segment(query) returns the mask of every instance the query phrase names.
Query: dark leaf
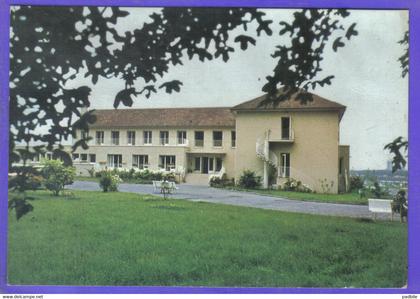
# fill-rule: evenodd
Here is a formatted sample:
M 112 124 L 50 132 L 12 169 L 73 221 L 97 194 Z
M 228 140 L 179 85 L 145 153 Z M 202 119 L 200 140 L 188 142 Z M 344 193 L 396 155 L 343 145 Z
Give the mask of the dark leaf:
M 335 52 L 337 51 L 339 47 L 344 47 L 345 44 L 342 42 L 341 41 L 341 37 L 339 37 L 335 39 L 332 47 Z

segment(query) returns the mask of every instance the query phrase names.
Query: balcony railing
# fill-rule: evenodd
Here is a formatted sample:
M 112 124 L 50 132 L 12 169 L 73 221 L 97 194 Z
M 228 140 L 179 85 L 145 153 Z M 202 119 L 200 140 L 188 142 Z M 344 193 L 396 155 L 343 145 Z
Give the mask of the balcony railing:
M 111 144 L 114 145 L 119 145 L 119 138 L 112 138 L 111 140 Z
M 282 134 L 282 132 L 280 132 L 280 136 L 279 136 L 276 134 L 274 134 L 269 137 L 269 141 L 274 142 L 294 142 L 295 138 L 294 130 L 292 129 L 290 129 L 288 133 L 289 134 Z
M 204 145 L 204 140 L 200 139 L 196 139 L 195 142 L 195 146 L 198 147 L 203 147 Z

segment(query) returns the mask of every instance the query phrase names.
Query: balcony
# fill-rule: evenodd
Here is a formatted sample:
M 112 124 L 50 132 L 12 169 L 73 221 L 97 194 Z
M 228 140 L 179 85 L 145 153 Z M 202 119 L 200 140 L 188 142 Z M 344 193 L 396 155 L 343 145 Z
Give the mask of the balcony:
M 294 130 L 290 128 L 289 132 L 280 132 L 280 134 L 274 134 L 269 137 L 269 142 L 275 142 L 288 143 L 292 143 L 295 141 L 295 137 Z

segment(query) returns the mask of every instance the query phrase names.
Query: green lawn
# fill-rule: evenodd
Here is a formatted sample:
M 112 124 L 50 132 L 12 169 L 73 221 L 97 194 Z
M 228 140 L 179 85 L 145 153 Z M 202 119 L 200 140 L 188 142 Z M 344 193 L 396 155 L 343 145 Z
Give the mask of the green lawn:
M 36 199 L 32 201 L 35 210 L 17 222 L 13 213 L 9 214 L 8 280 L 10 284 L 109 285 L 257 286 L 262 287 L 401 287 L 406 283 L 407 247 L 406 224 L 298 214 L 171 199 L 166 201 L 158 197 L 126 193 L 74 192 L 74 197 L 54 198 L 44 191 L 33 192 Z
M 350 204 L 367 205 L 368 203 L 367 198 L 360 198 L 358 193 L 354 192 L 353 193 L 333 194 L 311 193 L 298 192 L 290 191 L 272 190 L 266 189 L 246 189 L 238 187 L 228 187 L 228 189 L 232 189 L 240 191 L 252 192 L 265 195 L 269 195 L 277 197 L 307 201 L 322 202 L 333 203 Z

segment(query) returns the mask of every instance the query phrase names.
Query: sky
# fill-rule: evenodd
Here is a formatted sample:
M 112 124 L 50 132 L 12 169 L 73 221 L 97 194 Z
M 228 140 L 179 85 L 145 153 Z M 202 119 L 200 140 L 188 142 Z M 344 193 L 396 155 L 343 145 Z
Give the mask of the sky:
M 385 169 L 387 161 L 392 157 L 382 148 L 398 136 L 407 137 L 408 127 L 408 77 L 402 79 L 400 65 L 398 59 L 403 53 L 404 48 L 399 43 L 408 27 L 408 12 L 400 10 L 350 10 L 351 16 L 346 19 L 346 24 L 357 23 L 356 29 L 359 33 L 336 53 L 329 49 L 324 54 L 323 69 L 320 78 L 331 74 L 335 76 L 330 86 L 319 87 L 313 92 L 328 99 L 346 105 L 347 109 L 340 126 L 340 144 L 350 145 L 350 166 L 352 170 L 369 169 Z M 245 51 L 237 49 L 226 64 L 221 60 L 208 61 L 203 63 L 196 59 L 185 61 L 183 66 L 172 67 L 165 80 L 177 79 L 184 83 L 179 93 L 167 94 L 162 90 L 148 99 L 141 95 L 136 98 L 133 108 L 176 107 L 197 107 L 232 106 L 254 98 L 263 94 L 261 90 L 267 75 L 271 75 L 276 62 L 270 55 L 283 38 L 277 35 L 280 28 L 278 24 L 281 20 L 291 20 L 293 10 L 285 9 L 264 9 L 268 18 L 273 19 L 273 36 L 258 36 L 256 45 Z M 116 93 L 124 88 L 124 82 L 117 78 L 100 80 L 92 89 L 91 99 L 93 109 L 111 109 Z M 115 26 L 120 33 L 140 27 L 149 20 L 148 15 L 156 9 L 150 8 L 125 8 L 131 14 L 122 20 Z M 69 84 L 76 86 L 89 85 L 85 78 L 81 77 Z

